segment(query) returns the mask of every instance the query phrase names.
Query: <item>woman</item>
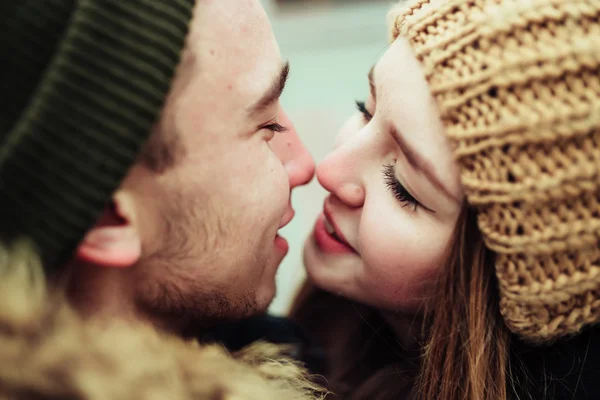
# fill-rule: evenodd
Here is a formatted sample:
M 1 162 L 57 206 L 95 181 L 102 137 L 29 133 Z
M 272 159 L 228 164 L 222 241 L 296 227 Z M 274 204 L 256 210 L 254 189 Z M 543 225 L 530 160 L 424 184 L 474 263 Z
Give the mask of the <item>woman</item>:
M 336 148 L 317 169 L 318 180 L 330 193 L 304 251 L 309 282 L 298 299 L 292 315 L 326 351 L 325 378 L 340 399 L 461 399 L 600 398 L 600 389 L 594 380 L 600 377 L 600 333 L 595 326 L 600 316 L 600 0 L 569 1 L 555 0 L 421 0 L 399 5 L 392 13 L 392 44 L 369 74 L 370 95 L 340 132 Z

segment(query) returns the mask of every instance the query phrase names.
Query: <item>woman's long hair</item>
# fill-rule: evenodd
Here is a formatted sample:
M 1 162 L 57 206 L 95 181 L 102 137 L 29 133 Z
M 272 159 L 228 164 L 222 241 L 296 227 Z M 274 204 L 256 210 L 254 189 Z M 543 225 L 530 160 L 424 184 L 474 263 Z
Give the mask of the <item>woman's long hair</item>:
M 493 253 L 487 249 L 477 228 L 475 212 L 466 206 L 456 228 L 455 239 L 446 266 L 440 273 L 435 295 L 426 306 L 425 317 L 426 330 L 420 372 L 415 387 L 415 398 L 424 400 L 428 399 L 458 400 L 469 399 L 477 400 L 494 399 L 502 400 L 512 397 L 513 389 L 523 386 L 525 382 L 515 382 L 511 375 L 510 357 L 511 335 L 500 314 L 498 285 L 495 274 Z

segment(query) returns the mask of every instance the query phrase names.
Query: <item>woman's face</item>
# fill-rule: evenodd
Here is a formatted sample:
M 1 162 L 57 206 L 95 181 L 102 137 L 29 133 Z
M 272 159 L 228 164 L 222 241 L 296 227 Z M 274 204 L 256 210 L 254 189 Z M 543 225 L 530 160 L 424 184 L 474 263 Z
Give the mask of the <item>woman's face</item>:
M 463 194 L 460 183 L 458 168 L 453 159 L 451 147 L 445 136 L 440 117 L 420 66 L 406 40 L 401 38 L 394 42 L 369 74 L 371 92 L 364 104 L 358 103 L 358 112 L 350 118 L 340 131 L 335 148 L 318 167 L 317 176 L 323 187 L 330 192 L 312 233 L 305 246 L 305 262 L 309 276 L 316 285 L 326 290 L 376 307 L 411 312 L 421 305 L 427 285 L 444 263 L 453 232 L 463 203 Z

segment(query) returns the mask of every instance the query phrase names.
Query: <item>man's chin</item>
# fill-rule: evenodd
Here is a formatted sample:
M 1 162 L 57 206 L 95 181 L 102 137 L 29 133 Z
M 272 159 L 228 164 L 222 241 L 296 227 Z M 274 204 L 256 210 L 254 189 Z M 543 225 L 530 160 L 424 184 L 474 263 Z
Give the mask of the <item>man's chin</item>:
M 256 294 L 256 306 L 254 312 L 249 316 L 254 316 L 263 314 L 267 312 L 275 297 L 276 293 L 276 287 L 274 279 L 272 285 L 268 289 L 264 289 L 264 293 Z
M 188 332 L 184 335 L 198 336 L 197 334 L 189 331 L 201 331 L 212 328 L 217 325 L 251 317 L 266 311 L 272 299 L 272 295 L 262 294 L 258 297 L 256 292 L 248 292 L 243 295 L 236 295 L 217 292 L 209 293 L 183 293 L 173 287 L 162 287 L 160 295 L 152 298 L 145 297 L 138 302 L 139 310 L 158 326 L 175 333 Z

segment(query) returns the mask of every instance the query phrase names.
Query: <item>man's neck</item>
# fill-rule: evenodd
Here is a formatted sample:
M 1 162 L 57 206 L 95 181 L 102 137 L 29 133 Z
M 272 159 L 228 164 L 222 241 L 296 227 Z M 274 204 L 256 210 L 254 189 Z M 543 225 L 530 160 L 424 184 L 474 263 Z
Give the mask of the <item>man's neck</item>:
M 134 321 L 143 320 L 142 316 L 137 311 L 135 306 L 133 286 L 131 284 L 131 273 L 128 269 L 105 268 L 78 262 L 73 262 L 68 265 L 69 273 L 68 280 L 66 284 L 68 297 L 71 303 L 84 318 L 104 318 L 111 320 L 115 318 Z
M 64 275 L 67 295 L 69 300 L 76 310 L 85 318 L 98 318 L 108 321 L 121 320 L 147 324 L 154 326 L 157 330 L 185 338 L 199 339 L 213 328 L 220 321 L 196 320 L 189 320 L 180 316 L 157 313 L 156 309 L 145 307 L 137 300 L 136 293 L 138 280 L 133 269 L 105 268 L 77 262 L 73 262 L 68 265 L 68 275 Z

